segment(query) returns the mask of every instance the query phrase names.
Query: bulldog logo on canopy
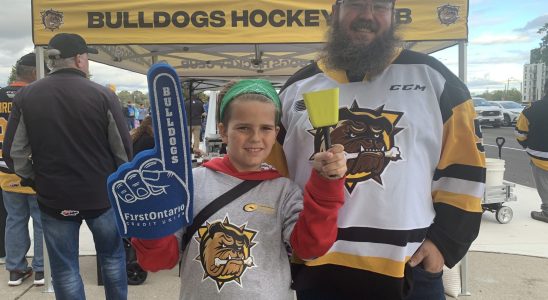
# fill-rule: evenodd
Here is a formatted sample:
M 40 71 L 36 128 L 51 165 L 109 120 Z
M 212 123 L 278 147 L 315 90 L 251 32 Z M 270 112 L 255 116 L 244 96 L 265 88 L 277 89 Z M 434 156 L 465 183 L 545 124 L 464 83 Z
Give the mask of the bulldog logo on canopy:
M 166 64 L 156 64 L 148 71 L 148 79 L 155 144 L 154 149 L 142 151 L 130 162 L 124 164 L 108 178 L 107 184 L 110 201 L 117 212 L 117 224 L 121 235 L 149 239 L 162 237 L 171 234 L 192 222 L 192 209 L 193 189 L 191 160 L 183 98 L 178 76 L 173 68 Z

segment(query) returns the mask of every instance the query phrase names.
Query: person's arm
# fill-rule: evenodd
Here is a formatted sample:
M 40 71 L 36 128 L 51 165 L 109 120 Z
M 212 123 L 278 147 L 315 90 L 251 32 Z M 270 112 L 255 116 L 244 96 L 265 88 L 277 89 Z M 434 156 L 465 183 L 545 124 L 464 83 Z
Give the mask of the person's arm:
M 326 152 L 322 152 L 315 154 L 314 163 L 314 168 L 304 190 L 304 195 L 303 208 L 296 223 L 291 235 L 290 242 L 292 249 L 297 256 L 302 259 L 312 259 L 324 255 L 331 247 L 336 240 L 338 229 L 337 221 L 339 208 L 344 204 L 344 185 L 346 169 L 346 160 L 344 156 L 344 149 L 342 145 L 335 145 Z
M 108 98 L 108 109 L 107 113 L 108 125 L 108 138 L 109 144 L 117 165 L 118 166 L 132 159 L 132 144 L 130 135 L 126 124 L 126 120 L 121 109 L 117 98 L 113 92 Z
M 515 126 L 515 131 L 514 131 L 516 138 L 518 142 L 523 148 L 527 148 L 528 144 L 527 142 L 529 130 L 529 121 L 525 113 L 527 110 L 526 108 L 519 116 Z
M 3 157 L 7 166 L 21 178 L 21 185 L 26 186 L 34 187 L 34 180 L 35 176 L 31 159 L 32 152 L 26 128 L 22 111 L 20 107 L 20 100 L 18 93 L 14 99 L 11 115 L 10 115 L 3 143 Z
M 179 242 L 175 235 L 171 235 L 163 238 L 150 240 L 133 238 L 131 239 L 131 243 L 136 250 L 137 260 L 140 266 L 145 270 L 155 272 L 161 270 L 173 268 L 179 261 Z
M 290 244 L 293 251 L 300 259 L 313 259 L 323 255 L 328 251 L 336 240 L 338 229 L 337 223 L 338 217 L 338 211 L 344 203 L 344 177 L 333 181 L 320 176 L 316 170 L 312 170 L 310 178 L 305 187 L 304 193 L 303 208 L 299 215 L 292 232 L 291 231 Z
M 454 86 L 447 84 L 440 103 L 444 120 L 442 148 L 440 159 L 434 174 L 432 194 L 436 216 L 427 233 L 427 241 L 416 255 L 426 255 L 426 263 L 430 262 L 428 255 L 437 256 L 440 252 L 444 259 L 439 266 L 439 259 L 434 260 L 438 266 L 430 269 L 441 269 L 444 263 L 449 267 L 454 266 L 466 253 L 478 234 L 482 213 L 481 200 L 484 191 L 485 175 L 485 155 L 481 139 L 480 127 L 476 125 L 474 107 L 466 88 L 459 80 Z M 412 263 L 421 263 L 412 257 Z

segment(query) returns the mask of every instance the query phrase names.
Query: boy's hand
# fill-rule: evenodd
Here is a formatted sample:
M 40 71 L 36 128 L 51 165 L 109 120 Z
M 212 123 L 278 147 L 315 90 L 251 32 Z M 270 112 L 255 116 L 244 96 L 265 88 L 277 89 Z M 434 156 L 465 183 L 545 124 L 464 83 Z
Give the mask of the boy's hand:
M 346 162 L 346 158 L 344 154 L 344 146 L 338 144 L 334 144 L 331 148 L 324 152 L 319 152 L 314 155 L 314 159 L 313 166 L 316 171 L 322 176 L 329 179 L 338 179 L 344 177 L 346 173 L 347 169 Z

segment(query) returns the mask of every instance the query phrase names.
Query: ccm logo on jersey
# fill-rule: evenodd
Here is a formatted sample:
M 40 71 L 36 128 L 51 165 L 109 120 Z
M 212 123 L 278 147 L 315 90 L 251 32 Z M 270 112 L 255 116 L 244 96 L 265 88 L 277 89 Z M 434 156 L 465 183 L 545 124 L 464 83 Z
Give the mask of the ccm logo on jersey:
M 417 90 L 424 91 L 426 90 L 426 86 L 422 86 L 417 84 L 408 84 L 406 85 L 392 85 L 390 88 L 391 91 L 400 90 L 408 91 L 413 90 Z

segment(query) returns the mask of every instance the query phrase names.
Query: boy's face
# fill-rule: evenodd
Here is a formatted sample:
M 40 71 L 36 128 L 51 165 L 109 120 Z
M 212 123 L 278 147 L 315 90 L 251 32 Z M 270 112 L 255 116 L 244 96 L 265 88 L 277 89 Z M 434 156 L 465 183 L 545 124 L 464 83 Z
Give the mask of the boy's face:
M 222 123 L 219 124 L 219 130 L 223 142 L 227 144 L 227 152 L 234 167 L 240 172 L 251 171 L 257 171 L 270 153 L 273 146 L 276 140 L 276 136 L 279 130 L 275 123 L 275 106 L 271 103 L 250 100 L 240 101 L 236 99 L 230 104 L 231 108 L 230 120 L 228 122 L 228 126 Z

